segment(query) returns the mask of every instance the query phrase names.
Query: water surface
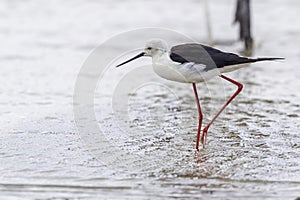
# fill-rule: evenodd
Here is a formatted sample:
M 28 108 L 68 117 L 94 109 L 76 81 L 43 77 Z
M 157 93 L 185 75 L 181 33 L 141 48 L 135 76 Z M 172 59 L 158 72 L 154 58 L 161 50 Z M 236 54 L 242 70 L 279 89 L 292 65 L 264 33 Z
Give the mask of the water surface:
M 255 56 L 281 56 L 287 59 L 283 62 L 261 63 L 227 75 L 244 83 L 244 90 L 225 112 L 218 119 L 210 129 L 206 147 L 198 153 L 194 151 L 197 117 L 196 107 L 191 85 L 167 82 L 165 87 L 153 84 L 143 86 L 129 95 L 129 117 L 123 122 L 127 129 L 126 141 L 121 135 L 120 127 L 110 126 L 115 116 L 108 112 L 109 97 L 101 87 L 97 88 L 95 95 L 95 109 L 99 125 L 107 131 L 107 137 L 115 140 L 110 144 L 124 157 L 121 161 L 111 162 L 94 155 L 85 145 L 75 125 L 73 113 L 73 94 L 75 82 L 80 69 L 85 60 L 94 48 L 112 35 L 127 30 L 143 27 L 162 27 L 176 30 L 202 41 L 207 40 L 201 4 L 197 1 L 183 2 L 139 1 L 132 0 L 116 3 L 105 1 L 60 1 L 38 2 L 29 0 L 24 2 L 3 0 L 0 5 L 1 14 L 0 25 L 1 57 L 0 112 L 0 195 L 1 199 L 151 199 L 185 198 L 214 199 L 222 198 L 251 199 L 294 199 L 300 196 L 300 134 L 300 96 L 298 91 L 300 71 L 297 66 L 300 55 L 298 48 L 300 28 L 293 23 L 299 16 L 300 1 L 293 0 L 253 1 L 254 36 L 256 43 Z M 234 92 L 235 87 L 215 78 L 204 84 L 198 84 L 199 93 L 204 113 L 204 123 L 208 122 L 227 97 Z M 217 40 L 231 40 L 236 38 L 236 29 L 230 26 L 234 2 L 217 0 L 210 3 L 213 37 Z M 241 45 L 235 44 L 228 46 L 218 46 L 223 49 L 237 52 Z M 123 76 L 121 70 L 115 76 Z M 153 10 L 164 10 L 158 13 Z

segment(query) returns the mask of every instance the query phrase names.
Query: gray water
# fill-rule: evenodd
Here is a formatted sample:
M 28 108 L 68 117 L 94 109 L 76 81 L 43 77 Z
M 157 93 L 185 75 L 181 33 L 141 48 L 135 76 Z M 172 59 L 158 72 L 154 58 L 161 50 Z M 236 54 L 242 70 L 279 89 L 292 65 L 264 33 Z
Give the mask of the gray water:
M 130 94 L 129 109 L 129 118 L 123 121 L 127 128 L 126 140 L 122 142 L 120 127 L 111 126 L 110 122 L 116 117 L 108 113 L 105 102 L 110 102 L 109 97 L 100 93 L 104 88 L 98 87 L 95 94 L 95 110 L 98 124 L 106 130 L 108 136 L 114 140 L 111 144 L 114 148 L 112 155 L 119 150 L 124 160 L 119 162 L 108 162 L 107 157 L 102 158 L 87 147 L 82 137 L 85 133 L 79 132 L 74 121 L 73 110 L 73 98 L 74 86 L 80 69 L 94 48 L 113 35 L 128 30 L 145 27 L 161 27 L 178 31 L 204 42 L 207 40 L 202 1 L 141 1 L 131 0 L 119 2 L 103 1 L 25 1 L 1 0 L 0 5 L 1 76 L 0 93 L 0 199 L 167 199 L 172 198 L 217 199 L 294 199 L 300 196 L 300 120 L 299 69 L 298 62 L 300 55 L 298 48 L 300 29 L 296 21 L 299 17 L 300 2 L 295 0 L 278 1 L 280 0 L 253 1 L 254 36 L 256 44 L 254 56 L 279 56 L 287 58 L 284 62 L 259 63 L 227 75 L 245 84 L 244 90 L 238 97 L 210 128 L 206 147 L 197 153 L 194 149 L 197 126 L 197 112 L 191 85 L 166 82 L 167 89 L 158 85 L 147 85 Z M 230 26 L 233 17 L 234 1 L 213 0 L 209 3 L 211 15 L 213 38 L 220 41 L 234 40 L 237 36 L 237 28 Z M 228 96 L 234 92 L 235 87 L 216 78 L 205 84 L 198 84 L 199 93 L 204 113 L 205 125 Z M 225 50 L 238 52 L 242 44 L 236 43 L 228 46 L 217 46 Z M 110 76 L 122 76 L 124 69 Z

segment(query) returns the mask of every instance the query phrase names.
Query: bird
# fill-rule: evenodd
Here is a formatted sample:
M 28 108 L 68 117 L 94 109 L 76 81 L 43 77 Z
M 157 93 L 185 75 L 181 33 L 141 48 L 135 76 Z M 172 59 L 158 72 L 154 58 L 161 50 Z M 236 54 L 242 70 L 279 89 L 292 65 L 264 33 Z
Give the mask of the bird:
M 192 84 L 197 106 L 198 114 L 198 126 L 196 138 L 196 145 L 195 145 L 197 152 L 199 149 L 200 136 L 203 149 L 207 139 L 208 129 L 220 114 L 243 89 L 243 84 L 224 75 L 224 73 L 230 72 L 241 68 L 248 64 L 263 61 L 281 60 L 285 58 L 277 57 L 249 58 L 232 53 L 225 52 L 215 48 L 198 43 L 186 43 L 173 46 L 169 48 L 165 40 L 158 39 L 152 39 L 147 42 L 142 52 L 135 56 L 115 66 L 119 67 L 128 63 L 141 57 L 152 57 L 152 65 L 155 73 L 161 77 L 168 80 L 183 83 L 187 83 Z M 208 123 L 201 132 L 203 117 L 196 84 L 197 84 L 208 80 L 216 76 L 218 76 L 237 86 L 237 89 L 234 93 Z

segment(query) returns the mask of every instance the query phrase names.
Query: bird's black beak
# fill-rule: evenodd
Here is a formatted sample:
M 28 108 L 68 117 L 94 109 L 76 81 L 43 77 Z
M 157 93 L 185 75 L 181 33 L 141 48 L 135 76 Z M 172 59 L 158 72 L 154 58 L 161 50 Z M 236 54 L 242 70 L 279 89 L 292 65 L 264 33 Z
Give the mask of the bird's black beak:
M 143 52 L 130 59 L 122 63 L 117 65 L 116 67 L 119 67 L 125 64 L 134 60 L 143 56 L 145 56 L 145 52 Z

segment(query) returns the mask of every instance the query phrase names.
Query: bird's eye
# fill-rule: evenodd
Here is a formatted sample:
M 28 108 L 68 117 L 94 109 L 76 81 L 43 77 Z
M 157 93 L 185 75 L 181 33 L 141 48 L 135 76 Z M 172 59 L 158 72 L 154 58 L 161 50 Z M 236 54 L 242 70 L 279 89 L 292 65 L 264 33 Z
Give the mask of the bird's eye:
M 147 50 L 151 50 L 153 48 L 151 47 L 147 47 Z

